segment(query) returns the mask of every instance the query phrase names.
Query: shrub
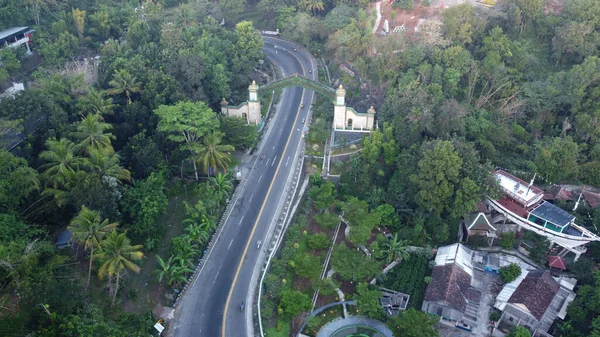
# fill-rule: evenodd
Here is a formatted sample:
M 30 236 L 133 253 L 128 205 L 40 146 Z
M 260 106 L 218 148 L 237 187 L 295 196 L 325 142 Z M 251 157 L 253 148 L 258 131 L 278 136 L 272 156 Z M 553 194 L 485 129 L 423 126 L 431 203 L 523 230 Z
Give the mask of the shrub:
M 307 237 L 307 244 L 309 248 L 318 250 L 327 248 L 329 245 L 329 241 L 330 241 L 328 237 L 325 233 L 317 233 Z
M 521 273 L 521 268 L 518 264 L 512 263 L 510 265 L 500 268 L 499 272 L 503 282 L 508 283 L 514 281 Z
M 500 246 L 503 248 L 508 250 L 513 248 L 513 247 L 515 243 L 515 233 L 513 232 L 505 232 L 507 233 L 503 233 L 500 242 Z

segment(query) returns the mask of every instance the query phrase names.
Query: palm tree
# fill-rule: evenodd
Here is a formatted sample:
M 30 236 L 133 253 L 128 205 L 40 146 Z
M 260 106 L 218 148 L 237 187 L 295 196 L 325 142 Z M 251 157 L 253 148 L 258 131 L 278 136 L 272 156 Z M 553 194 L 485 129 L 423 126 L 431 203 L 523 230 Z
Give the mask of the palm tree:
M 98 272 L 99 280 L 104 280 L 107 276 L 111 278 L 116 276 L 116 285 L 113 294 L 111 305 L 113 305 L 118 291 L 120 275 L 125 270 L 130 270 L 138 273 L 141 268 L 132 261 L 140 261 L 144 256 L 143 252 L 139 251 L 144 247 L 141 245 L 136 245 L 132 246 L 125 232 L 119 234 L 116 230 L 113 230 L 101 244 L 101 250 L 97 256 L 103 263 Z
M 71 179 L 82 160 L 76 155 L 76 145 L 68 139 L 64 138 L 57 140 L 54 137 L 46 141 L 45 145 L 47 149 L 40 154 L 40 159 L 48 162 L 39 167 L 44 170 L 43 175 L 54 188 L 65 185 Z
M 218 132 L 213 132 L 206 135 L 202 141 L 202 145 L 196 153 L 196 161 L 202 164 L 204 173 L 207 173 L 210 177 L 210 172 L 214 169 L 223 168 L 226 172 L 227 165 L 231 160 L 231 153 L 236 149 L 230 145 L 221 144 L 222 134 Z
M 93 172 L 105 176 L 109 176 L 114 178 L 121 182 L 131 180 L 131 176 L 129 171 L 120 166 L 120 156 L 113 151 L 112 146 L 108 148 L 90 149 L 87 157 L 83 159 L 83 164 Z
M 218 204 L 220 205 L 223 200 L 228 197 L 233 187 L 230 175 L 226 174 L 218 173 L 215 177 L 211 177 L 209 181 L 211 185 L 212 185 L 219 200 Z
M 324 9 L 324 4 L 322 1 L 318 0 L 303 0 L 301 3 L 301 7 L 303 7 L 307 10 L 311 11 L 314 17 L 315 16 L 317 11 L 323 11 Z
M 86 284 L 85 289 L 88 288 L 91 276 L 92 264 L 95 247 L 98 247 L 103 238 L 117 227 L 118 223 L 109 223 L 109 219 L 102 219 L 98 211 L 91 210 L 84 206 L 82 208 L 77 216 L 71 220 L 70 225 L 66 228 L 71 231 L 73 240 L 75 240 L 80 244 L 84 244 L 84 250 L 90 250 L 88 278 Z
M 403 240 L 398 240 L 398 234 L 396 233 L 391 241 L 385 243 L 383 249 L 384 247 L 384 254 L 386 257 L 386 263 L 388 264 L 395 260 L 403 260 L 408 258 L 407 242 Z
M 179 9 L 178 18 L 178 23 L 182 25 L 187 31 L 188 27 L 193 26 L 196 24 L 194 17 L 195 14 L 193 8 L 188 4 L 184 4 L 186 3 L 180 5 Z
M 156 255 L 156 258 L 159 264 L 160 268 L 153 271 L 154 272 L 151 273 L 156 274 L 156 278 L 155 278 L 159 283 L 163 281 L 163 279 L 167 278 L 169 285 L 170 283 L 170 275 L 172 271 L 173 260 L 173 256 L 172 256 L 165 262 L 160 256 Z
M 129 105 L 131 102 L 131 94 L 138 93 L 142 91 L 141 86 L 141 82 L 136 82 L 136 77 L 132 75 L 125 70 L 114 71 L 113 79 L 108 83 L 112 88 L 106 91 L 112 95 L 119 95 L 124 94 L 127 98 Z
M 87 97 L 87 102 L 92 113 L 101 115 L 110 115 L 114 114 L 114 105 L 111 97 L 106 99 L 105 100 L 103 92 L 92 89 Z
M 71 136 L 77 138 L 80 142 L 77 146 L 81 153 L 87 153 L 90 149 L 94 149 L 111 147 L 111 140 L 116 138 L 110 133 L 104 133 L 108 130 L 112 129 L 112 125 L 108 123 L 102 122 L 102 116 L 99 114 L 89 114 L 80 121 L 76 123 L 77 131 L 71 133 Z

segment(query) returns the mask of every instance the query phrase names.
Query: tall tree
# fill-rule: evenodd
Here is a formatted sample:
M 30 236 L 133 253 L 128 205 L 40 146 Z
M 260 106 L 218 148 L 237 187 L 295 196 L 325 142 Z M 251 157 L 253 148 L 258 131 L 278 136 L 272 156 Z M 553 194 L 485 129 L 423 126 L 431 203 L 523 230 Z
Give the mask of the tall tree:
M 26 160 L 15 156 L 4 149 L 0 149 L 0 213 L 10 212 L 14 210 L 34 191 L 40 188 L 37 171 L 29 167 Z
M 112 134 L 105 132 L 113 128 L 111 124 L 103 122 L 101 114 L 89 114 L 84 118 L 75 124 L 77 129 L 77 131 L 70 133 L 73 137 L 80 141 L 77 147 L 80 153 L 87 153 L 92 149 L 98 149 L 111 148 L 111 139 L 116 139 Z
M 140 267 L 133 262 L 143 259 L 144 255 L 141 251 L 143 245 L 136 245 L 132 246 L 125 232 L 119 233 L 114 229 L 101 244 L 101 250 L 97 256 L 103 263 L 98 272 L 99 280 L 104 280 L 107 276 L 111 278 L 116 277 L 116 284 L 113 293 L 111 305 L 114 305 L 119 286 L 120 275 L 123 271 L 128 270 L 139 273 Z
M 231 153 L 236 149 L 233 146 L 225 144 L 221 144 L 222 134 L 218 132 L 213 132 L 204 136 L 202 143 L 198 150 L 193 150 L 197 153 L 196 161 L 202 164 L 204 173 L 206 173 L 210 176 L 212 172 L 220 168 L 226 171 L 228 165 L 232 159 Z
M 112 98 L 104 99 L 104 92 L 99 91 L 92 89 L 85 99 L 87 107 L 90 113 L 94 114 L 98 114 L 102 116 L 106 115 L 110 115 L 114 114 L 114 106 Z
M 115 72 L 111 81 L 109 81 L 109 85 L 113 88 L 107 90 L 107 93 L 114 95 L 120 95 L 124 94 L 127 98 L 129 104 L 132 102 L 131 97 L 132 94 L 142 92 L 141 82 L 136 81 L 136 77 L 130 74 L 128 71 L 122 69 Z
M 121 182 L 131 180 L 131 176 L 129 171 L 120 166 L 120 156 L 111 148 L 101 148 L 99 149 L 90 149 L 89 152 L 88 157 L 83 159 L 83 164 L 88 167 L 91 171 L 100 175 L 101 176 L 109 176 L 114 178 Z
M 43 171 L 42 175 L 46 179 L 49 184 L 55 188 L 66 184 L 78 168 L 82 160 L 76 155 L 76 145 L 65 137 L 58 140 L 52 138 L 47 140 L 45 144 L 47 149 L 40 154 L 40 159 L 47 162 L 40 167 Z
M 89 265 L 88 276 L 85 288 L 86 290 L 88 288 L 91 276 L 92 264 L 94 256 L 94 249 L 100 246 L 100 243 L 104 238 L 107 235 L 117 227 L 118 223 L 109 223 L 108 219 L 102 220 L 99 212 L 91 210 L 84 206 L 83 206 L 77 216 L 72 219 L 68 228 L 72 233 L 73 240 L 77 241 L 79 244 L 83 244 L 85 250 L 90 250 Z
M 303 0 L 298 4 L 306 10 L 309 11 L 315 16 L 317 12 L 322 11 L 326 8 L 324 8 L 324 4 L 322 1 L 318 0 Z
M 259 60 L 262 56 L 262 51 L 264 43 L 263 40 L 251 21 L 243 21 L 236 24 L 235 33 L 235 54 L 234 65 L 236 69 L 238 69 L 241 75 L 245 76 L 257 66 Z
M 393 321 L 390 325 L 390 327 L 394 334 L 394 336 L 411 337 L 438 337 L 439 335 L 435 328 L 433 327 L 439 320 L 438 318 L 425 312 L 415 310 L 412 308 L 400 313 Z
M 197 152 L 201 147 L 199 143 L 201 138 L 211 131 L 219 128 L 219 122 L 214 111 L 203 102 L 180 102 L 173 106 L 160 105 L 154 112 L 160 119 L 158 126 L 158 130 L 162 132 L 168 133 L 168 139 L 178 143 L 182 143 L 181 149 L 190 151 L 192 155 L 196 180 L 198 180 L 198 176 L 196 164 Z

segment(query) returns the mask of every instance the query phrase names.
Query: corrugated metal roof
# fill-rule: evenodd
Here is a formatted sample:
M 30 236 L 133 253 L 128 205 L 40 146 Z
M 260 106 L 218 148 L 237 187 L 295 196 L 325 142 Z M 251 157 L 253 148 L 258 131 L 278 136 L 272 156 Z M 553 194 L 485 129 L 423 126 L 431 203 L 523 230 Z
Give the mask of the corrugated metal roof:
M 472 277 L 473 275 L 473 269 L 471 259 L 472 255 L 472 251 L 459 243 L 454 243 L 456 244 L 441 247 L 438 249 L 435 261 L 437 266 L 441 266 L 455 263 L 458 266 L 466 272 Z
M 21 31 L 25 31 L 29 30 L 29 27 L 13 27 L 0 32 L 0 39 L 3 39 Z

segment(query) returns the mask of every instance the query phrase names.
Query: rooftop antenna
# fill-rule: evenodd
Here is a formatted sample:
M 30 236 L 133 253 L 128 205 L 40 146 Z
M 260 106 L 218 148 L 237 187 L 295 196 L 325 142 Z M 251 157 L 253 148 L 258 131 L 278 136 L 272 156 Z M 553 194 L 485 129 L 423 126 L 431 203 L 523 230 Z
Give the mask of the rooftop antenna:
M 585 186 L 580 193 L 580 194 L 577 201 L 574 206 L 573 211 L 575 211 L 578 207 L 579 206 L 583 191 L 585 190 Z
M 529 185 L 528 186 L 527 192 L 526 192 L 525 196 L 527 196 L 530 190 L 530 189 L 534 182 L 536 176 L 536 172 L 534 172 L 534 175 Z

